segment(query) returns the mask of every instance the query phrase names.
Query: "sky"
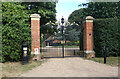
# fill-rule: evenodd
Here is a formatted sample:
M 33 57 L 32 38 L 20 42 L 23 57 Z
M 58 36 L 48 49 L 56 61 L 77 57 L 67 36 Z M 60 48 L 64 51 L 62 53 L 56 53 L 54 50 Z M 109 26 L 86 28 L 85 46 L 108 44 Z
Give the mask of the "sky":
M 56 5 L 56 11 L 57 9 L 56 17 L 58 21 L 62 18 L 62 15 L 65 19 L 66 20 L 67 20 L 69 16 L 72 12 L 81 8 L 83 7 L 78 7 L 78 5 L 84 3 L 88 2 L 88 0 L 58 0 L 58 3 Z

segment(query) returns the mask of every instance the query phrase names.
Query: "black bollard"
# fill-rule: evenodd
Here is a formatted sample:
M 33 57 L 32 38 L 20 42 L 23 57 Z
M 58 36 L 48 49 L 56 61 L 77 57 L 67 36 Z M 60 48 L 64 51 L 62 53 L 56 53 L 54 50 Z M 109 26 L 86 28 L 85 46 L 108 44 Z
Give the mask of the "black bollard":
M 106 64 L 106 46 L 104 46 L 104 64 Z
M 74 56 L 75 54 L 75 49 L 74 51 Z
M 64 45 L 63 43 L 62 49 L 63 55 L 63 59 L 64 57 Z

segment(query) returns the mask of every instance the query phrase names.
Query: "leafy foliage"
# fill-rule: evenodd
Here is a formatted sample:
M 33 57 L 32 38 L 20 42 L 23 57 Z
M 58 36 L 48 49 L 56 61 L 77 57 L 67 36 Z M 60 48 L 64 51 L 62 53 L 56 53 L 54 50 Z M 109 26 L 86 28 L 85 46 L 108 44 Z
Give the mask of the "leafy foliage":
M 52 35 L 55 35 L 55 32 L 57 32 L 57 24 L 51 23 L 53 22 L 49 22 L 46 24 L 41 26 L 41 30 L 40 28 L 41 34 L 43 34 L 48 36 Z
M 50 20 L 54 22 L 55 20 L 55 13 L 53 12 L 55 9 L 55 3 L 30 3 L 34 6 L 29 10 L 28 9 L 28 5 L 29 3 L 16 2 L 12 3 L 9 3 L 5 2 L 7 3 L 2 3 L 2 23 L 3 21 L 2 30 L 2 48 L 3 46 L 2 53 L 2 60 L 3 62 L 8 61 L 17 61 L 21 60 L 22 49 L 21 46 L 22 48 L 22 43 L 23 41 L 29 45 L 29 49 L 30 51 L 31 39 L 31 35 L 30 18 L 30 13 L 33 13 L 37 10 L 34 7 L 36 5 L 39 7 L 38 13 L 40 13 L 42 18 L 41 19 L 41 25 L 46 23 L 50 21 Z M 50 18 L 51 17 L 53 18 Z
M 63 28 L 62 27 L 57 30 L 60 31 L 56 34 L 56 38 L 59 40 L 63 40 L 63 36 L 64 38 L 65 41 L 69 41 L 71 42 L 65 45 L 67 45 L 71 46 L 69 45 L 74 46 L 75 45 L 79 46 L 80 36 L 81 30 L 80 26 L 75 23 L 73 23 L 70 25 L 63 26 L 65 27 Z M 63 33 L 64 33 L 62 38 L 62 28 L 63 30 L 64 28 Z
M 18 61 L 20 58 L 22 51 L 21 49 L 22 43 L 23 40 L 27 42 L 26 43 L 30 44 L 30 26 L 29 22 L 30 24 L 28 17 L 29 19 L 29 14 L 28 16 L 27 12 L 28 11 L 23 9 L 25 9 L 25 7 L 20 5 L 22 3 L 3 3 L 2 7 L 3 7 L 2 9 L 3 13 L 2 18 L 3 16 L 2 20 L 3 24 L 2 29 L 2 47 L 3 45 L 2 54 L 2 60 L 5 61 Z M 21 11 L 23 10 L 24 10 L 25 11 Z
M 81 30 L 79 25 L 76 25 L 74 22 L 72 25 L 68 25 L 66 28 L 65 32 L 65 36 L 66 40 L 73 41 L 79 41 L 80 38 L 79 38 Z
M 94 41 L 96 56 L 97 56 L 99 57 L 104 55 L 104 53 L 103 49 L 105 45 L 107 49 L 106 50 L 107 56 L 116 56 L 120 55 L 120 51 L 119 48 L 120 50 L 119 44 L 120 34 L 118 28 L 118 23 L 120 20 L 120 19 L 114 18 L 116 19 L 110 18 L 108 19 L 98 19 L 94 20 Z
M 70 23 L 76 22 L 77 24 L 81 24 L 82 22 L 82 20 L 84 16 L 83 16 L 84 14 L 83 15 L 83 11 L 84 13 L 83 8 L 82 8 L 78 10 L 76 10 L 73 12 L 72 13 L 69 17 L 68 20 Z
M 55 23 L 56 21 L 56 13 L 55 15 L 56 11 L 56 8 L 55 10 L 56 4 L 57 3 L 51 2 L 31 2 L 27 3 L 22 3 L 23 7 L 24 5 L 26 9 L 28 9 L 28 5 L 32 6 L 30 7 L 30 11 L 29 9 L 28 12 L 30 14 L 36 13 L 40 14 L 41 18 L 41 25 L 45 25 L 47 22 L 51 21 Z M 37 8 L 36 9 L 36 7 L 37 7 Z
M 86 17 L 87 16 L 93 16 L 93 17 L 98 19 L 99 18 L 112 18 L 120 16 L 117 14 L 118 7 L 118 5 L 119 7 L 118 2 L 97 2 L 93 3 L 95 2 L 90 2 L 88 5 L 88 7 L 84 9 Z
M 40 42 L 41 40 L 41 44 L 42 46 L 42 42 L 43 44 L 44 42 L 49 36 L 53 36 L 58 32 L 57 28 L 57 24 L 51 23 L 53 22 L 48 22 L 47 24 L 43 25 L 41 25 L 40 29 L 41 33 Z
M 82 4 L 82 6 L 86 6 L 86 8 L 82 8 L 78 10 L 75 10 L 69 17 L 68 21 L 70 22 L 74 22 L 81 23 L 83 18 L 83 17 L 88 16 L 92 16 L 97 19 L 102 18 L 112 18 L 119 17 L 120 16 L 119 11 L 120 13 L 120 4 L 119 6 L 120 2 L 88 2 L 90 3 Z

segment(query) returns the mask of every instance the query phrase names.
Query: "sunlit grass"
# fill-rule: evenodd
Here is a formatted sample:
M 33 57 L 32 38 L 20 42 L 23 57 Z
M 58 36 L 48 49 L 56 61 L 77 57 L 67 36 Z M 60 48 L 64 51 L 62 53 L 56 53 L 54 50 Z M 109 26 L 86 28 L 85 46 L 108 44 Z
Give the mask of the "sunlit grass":
M 42 64 L 41 63 L 40 61 L 30 61 L 28 64 L 24 65 L 21 64 L 21 62 L 12 62 L 2 63 L 2 77 L 15 77 L 23 73 L 29 71 L 27 70 L 31 70 L 31 69 L 36 67 Z
M 118 66 L 118 57 L 107 57 L 106 60 L 106 64 L 113 66 Z M 97 57 L 93 58 L 84 58 L 90 60 L 101 63 L 104 63 L 104 58 L 102 57 Z M 120 58 L 120 57 L 119 56 L 119 58 Z

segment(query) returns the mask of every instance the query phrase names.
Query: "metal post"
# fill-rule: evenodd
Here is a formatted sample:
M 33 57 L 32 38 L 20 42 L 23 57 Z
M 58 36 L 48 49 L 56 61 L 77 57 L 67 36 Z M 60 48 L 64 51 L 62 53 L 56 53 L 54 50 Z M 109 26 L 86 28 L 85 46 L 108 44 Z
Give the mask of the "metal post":
M 64 28 L 63 23 L 64 25 L 64 20 L 63 15 L 61 20 L 62 26 L 62 39 L 63 43 L 62 47 L 63 57 L 64 59 L 64 33 L 63 32 Z
M 82 29 L 82 39 L 83 41 L 82 40 L 83 51 L 83 55 L 85 58 L 84 49 L 84 30 L 83 25 L 81 31 Z
M 62 47 L 63 57 L 64 59 L 64 36 L 63 29 L 64 31 L 64 26 L 62 26 L 62 38 L 63 42 Z
M 75 49 L 74 51 L 74 55 L 77 55 L 75 53 Z
M 104 64 L 106 64 L 106 46 L 104 46 Z

